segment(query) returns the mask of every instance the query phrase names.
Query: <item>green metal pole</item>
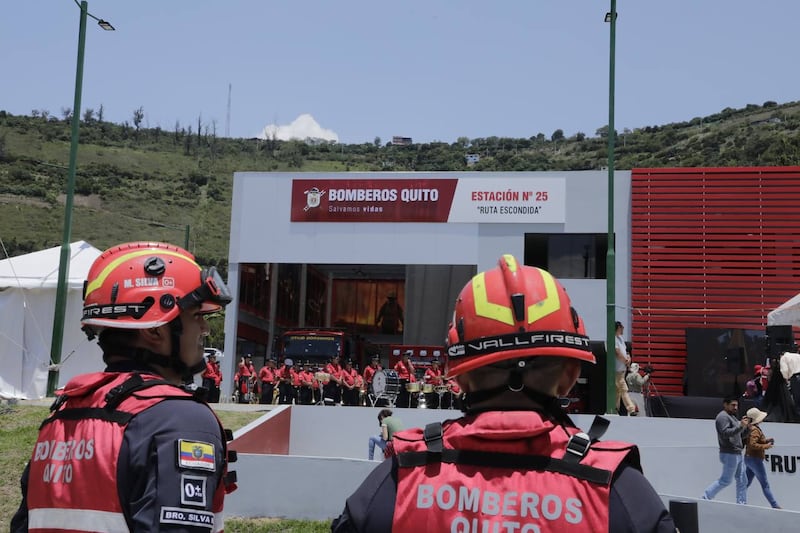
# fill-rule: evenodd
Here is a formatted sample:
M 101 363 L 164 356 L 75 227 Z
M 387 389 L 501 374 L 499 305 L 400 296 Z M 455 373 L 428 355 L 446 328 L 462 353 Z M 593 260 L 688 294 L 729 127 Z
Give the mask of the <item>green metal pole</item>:
M 185 230 L 184 249 L 188 251 L 189 249 L 190 230 L 190 226 L 188 223 L 185 228 Z
M 610 0 L 610 47 L 609 70 L 608 167 L 608 213 L 607 260 L 606 270 L 607 280 L 607 337 L 606 341 L 607 351 L 607 413 L 616 413 L 617 407 L 615 403 L 616 394 L 615 379 L 615 324 L 616 320 L 615 311 L 615 252 L 614 229 L 614 158 L 615 136 L 614 112 L 615 74 L 615 35 L 617 14 L 616 9 L 616 0 Z
M 88 8 L 87 0 L 80 3 L 80 23 L 74 99 L 71 126 L 71 138 L 65 206 L 65 213 L 59 267 L 50 358 L 51 367 L 48 374 L 47 391 L 47 396 L 53 396 L 59 380 L 59 369 L 63 341 L 64 323 L 68 288 L 67 283 L 69 270 L 71 229 L 78 145 L 84 58 L 86 27 Z

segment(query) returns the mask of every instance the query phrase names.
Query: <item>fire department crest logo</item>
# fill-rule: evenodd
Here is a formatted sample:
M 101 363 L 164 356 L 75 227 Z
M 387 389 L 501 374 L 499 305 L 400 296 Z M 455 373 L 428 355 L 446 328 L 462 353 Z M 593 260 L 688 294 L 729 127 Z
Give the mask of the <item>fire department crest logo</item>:
M 306 200 L 307 204 L 304 208 L 304 211 L 314 208 L 319 207 L 322 198 L 326 193 L 325 189 L 321 191 L 316 187 L 314 187 L 309 190 L 303 191 L 306 196 Z

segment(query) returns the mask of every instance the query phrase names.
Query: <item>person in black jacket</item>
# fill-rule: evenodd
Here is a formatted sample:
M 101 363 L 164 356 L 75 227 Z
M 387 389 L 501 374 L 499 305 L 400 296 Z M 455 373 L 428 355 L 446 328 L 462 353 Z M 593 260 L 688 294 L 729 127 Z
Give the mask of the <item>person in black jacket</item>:
M 520 265 L 512 255 L 504 255 L 496 268 L 476 275 L 460 292 L 447 336 L 447 378 L 455 378 L 464 392 L 464 417 L 397 433 L 387 446 L 391 456 L 377 467 L 347 500 L 343 512 L 331 525 L 332 532 L 480 531 L 675 532 L 674 522 L 655 491 L 642 474 L 635 445 L 597 440 L 608 422 L 598 417 L 588 433 L 581 432 L 566 415 L 558 398 L 566 395 L 579 378 L 582 361 L 595 362 L 581 320 L 560 283 L 544 270 Z

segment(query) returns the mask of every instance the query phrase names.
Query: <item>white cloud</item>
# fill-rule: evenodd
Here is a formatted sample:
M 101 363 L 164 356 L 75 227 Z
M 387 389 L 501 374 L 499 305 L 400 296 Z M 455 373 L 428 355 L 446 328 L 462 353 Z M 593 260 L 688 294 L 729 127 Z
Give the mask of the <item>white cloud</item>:
M 310 114 L 300 114 L 294 121 L 287 125 L 281 125 L 271 124 L 266 126 L 258 136 L 259 138 L 266 139 L 289 140 L 293 139 L 302 140 L 321 140 L 338 142 L 338 136 L 334 131 L 322 128 Z

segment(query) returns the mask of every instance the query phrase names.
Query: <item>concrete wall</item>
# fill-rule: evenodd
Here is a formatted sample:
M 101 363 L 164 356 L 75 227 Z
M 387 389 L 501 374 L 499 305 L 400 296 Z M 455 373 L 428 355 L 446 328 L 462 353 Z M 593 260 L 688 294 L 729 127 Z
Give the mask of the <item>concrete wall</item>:
M 226 499 L 226 515 L 231 516 L 277 516 L 308 519 L 328 519 L 339 514 L 347 498 L 377 463 L 366 461 L 368 437 L 378 432 L 377 408 L 292 406 L 288 456 L 243 454 L 233 468 L 239 472 L 239 489 Z M 644 472 L 659 494 L 680 498 L 698 499 L 706 488 L 721 472 L 713 420 L 619 417 L 613 416 L 611 425 L 604 439 L 635 442 L 640 448 Z M 800 425 L 765 423 L 761 425 L 767 436 L 775 438 L 777 445 L 770 451 L 775 458 L 768 461 L 768 475 L 774 494 L 784 509 L 800 512 L 800 499 L 796 497 L 799 478 L 798 465 L 800 454 Z M 725 505 L 735 502 L 733 485 L 724 489 L 714 502 L 701 501 L 700 519 L 713 523 L 724 523 L 728 531 L 746 531 L 739 524 L 750 523 L 750 515 L 760 516 L 760 506 L 770 519 L 770 531 L 783 531 L 772 518 L 788 514 L 770 510 L 758 484 L 754 482 L 748 493 L 749 506 Z M 394 409 L 406 427 L 421 427 L 432 421 L 458 417 L 461 413 L 451 410 Z M 572 418 L 580 427 L 589 428 L 592 415 L 578 415 Z M 269 413 L 235 435 L 240 438 L 253 427 L 275 415 Z M 773 465 L 782 467 L 782 471 L 771 471 Z M 703 527 L 703 533 L 716 529 Z

